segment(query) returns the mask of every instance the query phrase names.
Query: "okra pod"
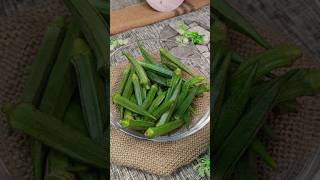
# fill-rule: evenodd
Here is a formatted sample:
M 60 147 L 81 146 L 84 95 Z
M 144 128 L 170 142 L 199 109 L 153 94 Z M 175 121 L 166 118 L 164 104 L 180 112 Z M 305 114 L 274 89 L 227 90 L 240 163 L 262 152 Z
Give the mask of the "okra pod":
M 215 171 L 214 178 L 218 179 L 222 179 L 226 177 L 228 172 L 230 168 L 234 166 L 244 152 L 254 139 L 255 135 L 262 125 L 264 120 L 267 113 L 270 112 L 278 95 L 280 90 L 283 85 L 288 79 L 288 77 L 286 77 L 274 83 L 270 88 L 265 90 L 262 95 L 252 100 L 249 106 L 251 107 L 247 113 L 239 120 L 238 124 L 232 131 L 230 135 L 226 138 L 224 142 L 219 148 L 215 157 L 214 164 Z
M 166 60 L 175 65 L 179 68 L 187 73 L 192 76 L 194 76 L 192 72 L 184 65 L 182 64 L 180 60 L 172 55 L 167 49 L 161 48 L 160 49 L 160 53 L 161 59 L 165 61 Z
M 15 106 L 8 105 L 2 110 L 7 114 L 10 124 L 13 128 L 23 132 L 40 141 L 44 144 L 54 149 L 63 153 L 72 158 L 99 168 L 107 168 L 107 163 L 103 146 L 100 145 L 94 142 L 90 139 L 72 128 L 64 124 L 59 120 L 35 109 L 35 107 L 29 104 L 22 103 Z
M 124 97 L 123 97 L 117 93 L 114 95 L 113 95 L 112 99 L 114 103 L 124 107 L 127 109 L 131 110 L 131 111 L 136 113 L 142 115 L 149 117 L 152 119 L 156 120 L 156 118 L 144 109 L 136 104 L 131 102 L 130 100 Z
M 223 20 L 227 25 L 231 27 L 235 30 L 246 35 L 254 40 L 259 44 L 265 48 L 270 48 L 271 46 L 255 29 L 252 25 L 235 10 L 224 0 L 214 0 L 211 4 L 211 5 L 215 11 L 216 14 L 218 14 L 219 18 Z
M 155 109 L 157 109 L 162 102 L 165 98 L 166 97 L 166 93 L 164 92 L 162 92 L 162 93 L 157 96 L 159 97 L 156 97 L 156 98 L 152 103 L 148 109 L 148 112 L 152 114 L 153 113 Z
M 256 177 L 258 177 L 256 164 L 257 164 L 255 155 L 251 150 L 247 150 L 237 163 L 235 167 L 235 174 L 236 180 L 255 180 L 259 179 Z
M 165 135 L 182 126 L 183 125 L 183 121 L 181 120 L 176 120 L 169 122 L 163 125 L 155 127 L 151 127 L 146 130 L 145 135 L 146 136 L 150 138 L 154 138 L 160 136 Z
M 139 78 L 140 82 L 141 85 L 147 89 L 149 89 L 150 82 L 143 67 L 141 65 L 131 54 L 125 52 L 123 53 L 129 61 L 133 66 Z
M 150 80 L 163 86 L 168 86 L 168 79 L 165 78 L 159 75 L 158 75 L 155 73 L 151 71 L 146 71 L 147 74 L 150 79 Z
M 127 109 L 125 109 L 124 112 L 124 119 L 128 119 L 133 120 L 134 118 L 132 112 Z
M 175 102 L 175 100 L 172 100 L 168 101 L 159 106 L 156 110 L 155 109 L 152 114 L 155 118 L 156 116 L 156 119 L 160 118 L 164 113 L 168 111 Z
M 152 85 L 146 99 L 145 100 L 142 105 L 142 106 L 144 109 L 148 109 L 152 103 L 158 90 L 158 86 L 155 84 L 153 85 Z
M 250 73 L 246 74 L 243 79 L 244 79 L 237 90 L 228 97 L 224 103 L 219 114 L 215 127 L 213 132 L 215 139 L 213 146 L 213 151 L 215 151 L 217 147 L 220 147 L 222 143 L 223 143 L 225 139 L 236 125 L 238 122 L 238 120 L 243 113 L 248 102 L 250 97 L 252 87 L 254 83 L 255 78 L 257 69 L 257 64 L 252 70 Z
M 167 77 L 172 77 L 173 72 L 169 69 L 163 67 L 159 65 L 157 65 L 146 63 L 141 61 L 137 62 L 144 68 L 149 71 L 151 71 L 157 74 Z
M 167 94 L 165 101 L 168 101 L 171 97 L 176 88 L 177 84 L 180 82 L 181 78 L 181 71 L 180 69 L 176 69 L 174 72 L 174 73 L 171 80 L 170 81 L 168 85 L 169 85 L 168 91 Z
M 189 128 L 191 120 L 191 113 L 189 107 L 188 110 L 183 116 L 183 120 L 186 127 L 187 128 Z
M 122 76 L 119 87 L 119 89 L 118 93 L 122 95 L 123 95 L 123 92 L 125 88 L 126 84 L 128 81 L 128 80 L 130 73 L 130 69 L 132 68 L 128 67 L 123 71 Z
M 137 102 L 138 105 L 142 105 L 142 94 L 141 90 L 142 91 L 140 86 L 138 76 L 135 74 L 133 74 L 132 79 L 134 90 L 134 92 Z
M 153 122 L 140 120 L 136 120 L 122 119 L 120 122 L 121 127 L 123 128 L 127 128 L 135 130 L 145 130 L 151 127 L 154 127 L 155 125 L 155 123 Z
M 182 87 L 181 92 L 178 99 L 178 106 L 180 106 L 183 101 L 188 94 L 189 91 L 191 87 L 203 81 L 204 79 L 204 77 L 202 76 L 194 76 L 192 79 L 188 80 L 187 81 L 183 83 Z M 199 93 L 198 91 L 197 95 Z
M 141 53 L 144 58 L 144 59 L 147 63 L 154 64 L 158 64 L 154 58 L 144 49 L 143 45 L 139 42 L 138 44 L 139 48 L 139 49 Z
M 179 105 L 176 111 L 176 115 L 178 118 L 182 118 L 184 113 L 185 113 L 193 101 L 196 96 L 196 95 L 198 91 L 199 86 L 196 86 L 192 88 L 185 99 L 184 100 L 181 105 Z
M 267 151 L 265 145 L 261 143 L 259 139 L 256 138 L 250 146 L 250 149 L 259 156 L 261 160 L 262 160 L 270 167 L 274 169 L 277 167 L 276 163 L 273 159 L 269 154 Z
M 142 87 L 141 89 L 142 93 L 141 91 L 142 97 L 142 101 L 146 101 L 145 100 L 147 96 L 147 92 L 148 90 L 146 88 Z
M 177 103 L 177 99 L 180 93 L 181 89 L 182 80 L 180 78 L 180 80 L 173 93 L 169 100 L 170 101 L 175 101 L 173 105 L 170 107 L 168 111 L 161 115 L 160 119 L 157 124 L 156 126 L 160 126 L 166 123 L 170 120 L 172 116 L 174 111 L 175 111 Z

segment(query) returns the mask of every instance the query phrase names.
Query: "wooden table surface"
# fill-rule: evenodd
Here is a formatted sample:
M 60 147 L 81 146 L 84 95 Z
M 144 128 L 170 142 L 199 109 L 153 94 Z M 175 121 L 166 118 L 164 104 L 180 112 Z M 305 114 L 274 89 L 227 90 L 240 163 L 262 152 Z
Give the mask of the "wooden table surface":
M 242 14 L 258 21 L 263 21 L 271 25 L 273 29 L 280 31 L 288 35 L 299 44 L 307 48 L 311 52 L 313 53 L 314 57 L 319 58 L 320 54 L 320 45 L 319 41 L 320 37 L 320 0 L 301 0 L 297 1 L 281 0 L 271 0 L 267 1 L 261 0 L 227 0 L 232 4 L 237 6 Z M 164 178 L 144 173 L 140 171 L 122 167 L 114 166 L 111 167 L 112 179 L 126 179 L 130 180 L 137 179 L 141 180 L 146 179 L 188 179 L 201 179 L 196 176 L 191 164 L 188 166 L 183 168 L 174 175 L 168 178 Z M 43 0 L 0 0 L 0 16 L 8 16 L 13 15 L 18 11 L 42 1 Z M 142 0 L 111 0 L 111 9 L 119 9 L 129 5 L 144 1 Z

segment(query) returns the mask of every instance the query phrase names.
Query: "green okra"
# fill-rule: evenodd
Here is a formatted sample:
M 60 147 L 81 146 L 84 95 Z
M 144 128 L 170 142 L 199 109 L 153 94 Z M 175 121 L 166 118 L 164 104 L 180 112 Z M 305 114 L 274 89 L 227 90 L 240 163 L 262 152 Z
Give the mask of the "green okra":
M 171 108 L 171 106 L 173 106 L 175 102 L 175 100 L 170 100 L 166 102 L 165 102 L 161 105 L 155 110 L 152 113 L 153 116 L 157 118 L 156 119 L 160 118 L 161 116 Z
M 122 74 L 122 77 L 120 82 L 119 89 L 118 93 L 122 95 L 123 95 L 123 92 L 125 88 L 126 84 L 128 81 L 128 80 L 130 73 L 130 69 L 132 68 L 128 67 L 126 68 L 125 69 Z
M 257 62 L 259 66 L 257 70 L 256 80 L 257 79 L 269 73 L 273 70 L 277 68 L 283 67 L 291 65 L 301 56 L 301 52 L 299 48 L 295 46 L 291 45 L 280 45 L 278 46 L 273 48 L 249 58 L 243 62 L 242 62 L 233 76 L 233 81 L 235 82 L 239 82 L 239 78 L 244 72 L 245 71 L 250 71 L 250 70 Z
M 159 75 L 158 75 L 155 73 L 151 71 L 146 71 L 147 74 L 151 81 L 152 81 L 159 84 L 160 85 L 164 86 L 168 86 L 168 79 L 165 78 Z
M 146 88 L 142 87 L 141 91 L 143 92 L 141 92 L 142 96 L 142 100 L 145 101 L 145 98 L 146 100 L 148 90 Z
M 246 74 L 243 79 L 244 79 L 241 84 L 241 88 L 237 88 L 237 90 L 228 97 L 222 106 L 221 110 L 220 112 L 213 132 L 215 139 L 213 146 L 213 151 L 216 151 L 216 148 L 220 147 L 222 143 L 223 143 L 225 139 L 236 125 L 238 122 L 238 120 L 244 111 L 246 107 L 250 97 L 252 87 L 254 83 L 255 78 L 257 69 L 257 64 L 252 70 L 250 73 Z
M 190 109 L 189 107 L 186 113 L 184 113 L 183 118 L 182 118 L 187 129 L 188 128 L 189 128 L 191 120 L 191 114 Z
M 151 71 L 162 76 L 168 77 L 172 77 L 173 72 L 169 69 L 163 67 L 159 65 L 153 65 L 155 64 L 146 63 L 141 61 L 137 62 L 144 68 L 149 71 Z
M 158 90 L 158 86 L 155 84 L 153 85 L 152 85 L 148 94 L 142 105 L 142 106 L 144 109 L 148 109 L 152 103 Z
M 235 167 L 235 174 L 236 180 L 257 180 L 258 178 L 256 160 L 255 154 L 250 150 L 247 150 L 237 163 Z
M 117 93 L 111 97 L 114 103 L 124 107 L 129 110 L 138 114 L 149 117 L 149 118 L 157 120 L 156 119 L 156 118 L 147 111 L 141 107 L 136 104 L 131 102 L 128 98 L 123 97 Z
M 63 17 L 57 17 L 54 21 L 50 23 L 44 36 L 37 54 L 35 59 L 31 67 L 31 71 L 24 89 L 22 97 L 22 101 L 34 104 L 36 106 L 38 106 L 41 100 L 43 90 L 46 86 L 46 83 L 51 71 L 51 68 L 55 61 L 61 45 L 64 35 L 64 26 L 65 22 Z
M 141 53 L 144 58 L 145 61 L 151 64 L 158 64 L 156 60 L 144 49 L 143 45 L 139 42 L 138 44 L 139 48 L 139 49 Z
M 176 109 L 177 103 L 177 99 L 180 93 L 181 89 L 182 80 L 180 78 L 180 80 L 178 84 L 175 88 L 173 93 L 170 98 L 169 101 L 174 101 L 174 104 L 170 107 L 168 111 L 161 115 L 160 119 L 157 123 L 156 126 L 159 126 L 163 125 L 168 122 L 171 118 L 173 114 Z
M 74 45 L 74 51 L 76 51 L 73 57 L 72 62 L 74 66 L 76 72 L 81 103 L 83 110 L 84 116 L 86 120 L 90 136 L 94 141 L 99 143 L 103 141 L 103 121 L 101 107 L 98 96 L 98 90 L 95 83 L 95 76 L 97 72 L 95 68 L 92 68 L 92 62 L 93 60 L 91 52 L 85 41 L 79 38 L 75 40 Z
M 134 90 L 134 92 L 137 102 L 138 105 L 142 105 L 143 101 L 142 103 L 142 92 L 138 77 L 136 74 L 134 74 L 132 75 L 132 79 Z
M 250 146 L 250 148 L 253 152 L 259 156 L 261 160 L 262 160 L 270 167 L 274 169 L 278 166 L 277 165 L 275 161 L 273 159 L 269 154 L 266 149 L 266 148 L 262 142 L 260 142 L 260 140 L 256 138 L 252 143 Z
M 173 120 L 175 121 L 171 121 L 163 125 L 155 127 L 151 127 L 146 130 L 145 135 L 146 136 L 150 138 L 154 138 L 160 136 L 165 135 L 182 126 L 183 124 L 183 120 Z
M 202 82 L 204 79 L 204 77 L 202 76 L 194 76 L 192 79 L 188 80 L 187 81 L 183 83 L 182 87 L 181 92 L 178 99 L 178 105 L 179 107 L 187 95 L 191 87 L 197 84 Z M 200 91 L 199 93 L 201 93 Z
M 102 146 L 94 142 L 90 139 L 72 128 L 64 124 L 59 120 L 36 109 L 33 105 L 29 104 L 22 103 L 15 106 L 11 105 L 8 105 L 3 108 L 3 111 L 7 114 L 10 124 L 13 128 L 23 132 L 40 141 L 44 144 L 74 159 L 93 166 L 99 168 L 107 168 L 107 160 L 105 159 L 105 155 L 104 150 Z
M 126 109 L 124 111 L 124 119 L 128 119 L 133 120 L 134 118 L 132 112 Z
M 238 161 L 239 159 L 254 139 L 258 130 L 259 130 L 263 123 L 267 113 L 270 112 L 274 105 L 276 99 L 284 83 L 288 80 L 289 77 L 284 77 L 276 82 L 262 93 L 262 94 L 251 101 L 248 112 L 240 119 L 237 125 L 219 148 L 216 154 L 214 161 L 214 167 L 215 171 L 214 178 L 217 179 L 222 179 L 227 177 L 230 170 Z
M 177 66 L 178 68 L 192 76 L 194 76 L 192 72 L 184 65 L 182 64 L 180 60 L 172 55 L 167 49 L 161 48 L 160 49 L 160 55 L 162 60 L 167 61 L 168 61 L 173 64 Z
M 265 48 L 270 48 L 271 46 L 255 29 L 252 25 L 235 10 L 224 0 L 213 0 L 212 4 L 211 2 L 211 7 L 215 10 L 215 14 L 218 14 L 219 18 L 222 20 L 229 26 L 235 30 L 246 35 L 254 40 L 259 44 Z
M 109 55 L 108 50 L 109 52 L 109 38 L 106 34 L 108 33 L 108 25 L 103 17 L 96 8 L 91 5 L 89 1 L 85 0 L 64 0 L 65 5 L 67 6 L 70 11 L 72 15 L 76 20 L 79 25 L 84 36 L 95 55 L 97 61 L 96 64 L 96 69 L 100 72 L 102 76 L 106 76 L 106 73 L 108 73 L 109 65 L 109 61 L 107 61 Z
M 122 95 L 123 97 L 130 98 L 133 92 L 133 90 L 132 75 L 134 74 L 134 70 L 135 69 L 131 68 L 130 71 L 127 82 L 126 82 Z M 124 116 L 124 109 L 121 105 L 120 110 L 120 118 L 123 118 Z
M 154 101 L 153 101 L 148 109 L 148 112 L 152 114 L 159 106 L 165 98 L 166 97 L 166 93 L 164 92 L 163 92 L 159 94 L 158 97 L 155 98 Z
M 167 101 L 171 98 L 174 91 L 175 91 L 176 87 L 180 81 L 181 79 L 181 73 L 182 73 L 180 69 L 176 69 L 174 72 L 174 73 L 169 83 L 168 84 L 169 86 L 166 98 L 165 97 L 165 101 Z
M 155 125 L 155 123 L 154 122 L 139 120 L 122 119 L 120 122 L 121 127 L 123 128 L 127 128 L 137 130 L 145 130 L 149 128 L 150 127 L 154 127 Z
M 184 114 L 192 103 L 194 99 L 196 96 L 199 86 L 196 86 L 192 88 L 185 99 L 183 101 L 178 107 L 176 111 L 176 117 L 181 118 L 182 118 Z
M 131 54 L 125 52 L 123 53 L 129 61 L 133 66 L 135 70 L 135 74 L 136 72 L 138 76 L 140 81 L 140 84 L 147 89 L 151 88 L 148 86 L 150 86 L 150 82 L 143 67 L 141 65 Z
M 212 106 L 213 112 L 214 118 L 213 116 L 214 121 L 214 125 L 216 125 L 217 121 L 217 115 L 218 115 L 221 108 L 225 92 L 226 83 L 228 75 L 228 71 L 230 66 L 231 55 L 229 52 L 224 59 L 223 63 L 221 64 L 221 68 L 219 68 L 217 75 L 213 76 L 213 85 L 215 88 L 211 95 L 212 99 Z
M 59 119 L 61 119 L 71 98 L 75 88 L 75 82 L 72 77 L 71 54 L 73 46 L 73 40 L 79 35 L 79 31 L 73 22 L 68 27 L 65 37 L 62 42 L 63 33 L 63 18 L 59 17 L 49 26 L 36 59 L 32 67 L 37 69 L 32 69 L 31 77 L 33 82 L 30 84 L 28 83 L 25 91 L 31 93 L 29 97 L 33 97 L 34 101 L 33 102 L 35 106 L 39 102 L 39 109 Z M 48 152 L 48 150 L 43 144 L 38 141 L 35 141 L 32 147 L 32 155 L 35 180 L 39 180 L 43 178 L 45 160 L 45 156 Z M 59 158 L 60 162 L 68 163 L 68 159 L 66 158 Z M 55 156 L 49 156 L 49 161 L 55 161 Z M 41 86 L 46 85 L 42 92 L 39 91 Z M 49 151 L 49 154 L 59 154 L 54 152 Z M 42 51 L 50 47 L 46 52 L 42 52 Z M 32 93 L 40 93 L 36 95 Z M 61 49 L 59 46 L 61 42 Z M 31 84 L 34 87 L 30 87 Z M 40 94 L 43 94 L 42 98 Z M 53 39 L 55 36 L 56 40 Z M 37 99 L 41 98 L 41 100 Z

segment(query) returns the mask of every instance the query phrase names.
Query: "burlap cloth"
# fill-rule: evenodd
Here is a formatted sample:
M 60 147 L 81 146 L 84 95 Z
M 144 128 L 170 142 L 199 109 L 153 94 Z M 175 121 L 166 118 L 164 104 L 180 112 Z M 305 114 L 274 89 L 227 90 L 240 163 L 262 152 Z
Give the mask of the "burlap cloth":
M 62 15 L 66 14 L 66 10 L 60 1 L 49 1 L 43 5 L 24 12 L 14 17 L 0 17 L 0 105 L 9 102 L 15 102 L 19 101 L 24 85 L 25 80 L 28 74 L 28 68 L 34 58 L 47 25 L 56 15 Z M 299 102 L 300 106 L 297 113 L 292 113 L 272 118 L 269 122 L 275 131 L 275 137 L 271 139 L 265 139 L 272 155 L 278 163 L 278 169 L 273 171 L 261 164 L 259 170 L 261 179 L 294 179 L 304 166 L 306 161 L 315 150 L 320 140 L 320 96 L 299 98 Z M 32 180 L 32 170 L 30 154 L 30 139 L 26 136 L 20 133 L 15 132 L 10 128 L 4 115 L 0 112 L 0 157 L 16 180 Z M 187 149 L 192 149 L 198 153 L 205 148 L 206 143 L 199 147 L 194 147 L 194 145 L 199 143 L 197 139 L 189 140 L 188 138 L 179 142 L 165 143 L 159 143 L 152 145 L 158 149 L 154 153 L 162 154 L 163 158 L 159 157 L 156 159 L 150 158 L 150 167 L 144 166 L 149 172 L 154 172 L 154 167 L 165 168 L 161 166 L 166 164 L 167 168 L 174 169 L 179 165 L 191 161 L 194 157 L 188 156 L 188 159 L 181 159 L 181 155 L 185 153 Z M 152 153 L 145 148 L 151 142 L 138 142 L 143 146 L 139 147 L 136 143 L 138 141 L 132 139 L 128 140 L 126 135 L 121 133 L 116 136 L 117 132 L 113 128 L 111 131 L 111 137 L 117 137 L 117 142 L 125 146 L 117 146 L 117 148 L 111 149 L 111 158 L 114 159 L 118 158 L 129 164 L 134 164 L 139 162 L 146 157 L 146 151 Z M 239 35 L 232 32 L 233 45 L 241 54 L 246 55 L 252 54 L 260 50 L 255 44 Z M 288 39 L 270 31 L 270 27 L 256 23 L 260 30 L 264 30 L 263 34 L 275 44 L 288 41 Z M 310 57 L 306 51 L 304 57 L 297 62 L 293 67 L 319 67 L 319 63 Z M 205 129 L 194 135 L 204 139 L 209 137 L 208 133 L 203 133 Z M 126 147 L 135 147 L 137 150 L 130 153 L 123 148 Z M 161 171 L 162 174 L 167 174 L 171 171 Z M 177 151 L 172 156 L 172 148 Z M 169 155 L 173 159 L 166 159 Z M 184 146 L 187 141 L 189 146 Z M 156 164 L 153 168 L 151 163 Z

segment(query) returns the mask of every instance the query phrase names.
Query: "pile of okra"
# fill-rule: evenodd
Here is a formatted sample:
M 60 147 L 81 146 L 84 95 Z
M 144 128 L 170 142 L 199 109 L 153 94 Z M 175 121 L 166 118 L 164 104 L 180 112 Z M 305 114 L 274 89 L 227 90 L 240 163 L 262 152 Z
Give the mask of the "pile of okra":
M 167 49 L 160 48 L 160 61 L 156 59 L 148 52 L 144 49 L 143 45 L 139 43 L 139 47 L 143 60 L 139 61 L 129 53 L 123 51 L 123 54 L 131 64 L 122 73 L 119 89 L 112 97 L 114 103 L 119 105 L 120 119 L 120 124 L 122 128 L 127 128 L 141 132 L 144 132 L 145 136 L 149 138 L 154 138 L 160 136 L 166 135 L 179 128 L 184 125 L 188 128 L 190 124 L 191 113 L 194 113 L 194 99 L 205 92 L 210 91 L 208 86 L 204 81 L 204 76 L 194 75 L 189 68 L 183 65 L 179 59 L 171 54 Z M 188 74 L 187 77 L 182 74 Z
M 260 35 L 257 32 L 250 23 L 246 20 L 228 4 L 223 0 L 214 0 L 211 5 L 213 10 L 214 18 L 212 27 L 213 37 L 213 53 L 211 62 L 212 91 L 213 129 L 213 142 L 212 146 L 213 156 L 213 175 L 214 179 L 226 179 L 232 175 L 239 180 L 257 180 L 256 161 L 257 156 L 272 169 L 276 168 L 276 163 L 268 152 L 266 147 L 257 134 L 272 137 L 273 135 L 272 129 L 268 125 L 266 119 L 268 115 L 271 111 L 284 113 L 295 112 L 297 103 L 296 98 L 302 96 L 311 96 L 320 92 L 320 70 L 310 69 L 297 69 L 291 70 L 286 73 L 279 75 L 272 73 L 275 69 L 285 67 L 291 66 L 302 54 L 298 47 L 288 44 L 283 44 L 272 46 Z M 228 33 L 230 29 L 241 33 L 254 41 L 265 49 L 265 51 L 250 57 L 243 57 L 230 47 L 231 40 Z
M 108 49 L 108 25 L 107 21 L 108 5 L 106 0 L 64 0 L 65 4 L 71 12 L 71 16 L 65 17 L 56 17 L 48 26 L 36 56 L 30 68 L 29 76 L 25 84 L 24 91 L 21 97 L 21 103 L 5 105 L 2 109 L 7 116 L 11 127 L 28 135 L 33 138 L 32 157 L 34 180 L 78 179 L 107 180 L 108 166 L 106 148 L 108 129 L 108 120 L 107 105 L 108 91 L 104 89 L 106 81 L 103 74 L 107 73 L 108 66 L 107 61 L 109 55 L 106 50 Z

